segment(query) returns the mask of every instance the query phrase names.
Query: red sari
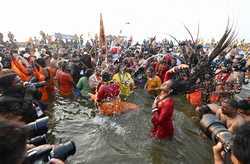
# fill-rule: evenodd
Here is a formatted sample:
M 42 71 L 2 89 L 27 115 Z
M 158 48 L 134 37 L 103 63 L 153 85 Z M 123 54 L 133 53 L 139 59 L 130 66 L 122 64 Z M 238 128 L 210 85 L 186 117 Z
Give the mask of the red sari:
M 108 98 L 112 99 L 113 98 L 118 96 L 120 92 L 120 90 L 119 85 L 115 83 L 110 83 L 112 84 L 101 84 L 99 88 L 98 87 L 97 97 L 97 101 L 101 101 Z
M 156 75 L 158 75 L 161 79 L 161 81 L 164 81 L 165 73 L 166 73 L 168 69 L 167 66 L 163 65 L 165 64 L 157 63 L 154 68 L 155 69 Z
M 151 131 L 151 135 L 153 138 L 162 139 L 167 139 L 173 137 L 174 132 L 173 121 L 172 119 L 173 115 L 174 102 L 172 98 L 166 98 L 162 100 L 160 100 L 160 101 L 157 106 L 158 106 L 158 110 L 157 110 L 152 113 L 152 117 L 151 121 L 153 125 L 153 127 Z

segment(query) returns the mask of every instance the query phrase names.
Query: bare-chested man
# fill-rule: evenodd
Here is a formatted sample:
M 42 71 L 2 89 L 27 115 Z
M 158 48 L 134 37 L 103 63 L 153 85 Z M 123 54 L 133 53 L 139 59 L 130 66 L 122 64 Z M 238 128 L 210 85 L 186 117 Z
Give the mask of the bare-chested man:
M 242 116 L 237 113 L 237 102 L 235 100 L 231 100 L 227 98 L 225 99 L 223 99 L 221 104 L 221 108 L 216 112 L 216 116 L 223 122 L 224 122 L 226 126 L 230 132 L 234 133 L 237 128 L 245 123 L 245 122 Z
M 238 103 L 238 112 L 240 116 L 242 116 L 245 122 L 250 122 L 250 96 L 247 101 L 247 99 L 243 100 L 240 100 Z

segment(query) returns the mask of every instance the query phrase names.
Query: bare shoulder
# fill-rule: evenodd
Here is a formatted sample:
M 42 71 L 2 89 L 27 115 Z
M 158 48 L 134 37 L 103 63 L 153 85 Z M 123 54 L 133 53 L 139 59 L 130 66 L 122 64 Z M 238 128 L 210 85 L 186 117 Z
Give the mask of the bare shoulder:
M 216 104 L 207 104 L 207 106 L 211 109 L 213 113 L 217 113 L 218 111 L 218 110 L 222 107 Z
M 238 128 L 239 127 L 245 123 L 245 122 L 244 118 L 240 115 L 237 115 L 234 119 L 228 120 L 228 126 L 229 132 L 230 130 L 233 134 Z
M 236 123 L 239 127 L 240 126 L 246 123 L 245 119 L 239 114 L 238 114 L 236 118 Z
M 220 107 L 218 110 L 217 108 L 215 112 L 217 117 L 220 118 L 222 114 L 222 111 Z

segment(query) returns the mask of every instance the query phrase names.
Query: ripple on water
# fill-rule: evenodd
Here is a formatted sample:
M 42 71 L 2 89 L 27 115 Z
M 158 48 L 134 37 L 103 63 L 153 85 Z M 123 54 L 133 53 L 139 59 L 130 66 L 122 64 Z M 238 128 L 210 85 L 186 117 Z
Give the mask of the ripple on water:
M 185 112 L 185 104 L 180 104 L 181 108 L 179 111 L 177 103 L 174 121 L 175 120 L 176 133 L 173 139 L 169 141 L 154 141 L 149 137 L 149 133 L 151 126 L 151 104 L 153 100 L 142 91 L 139 90 L 130 101 L 135 102 L 140 105 L 141 110 L 131 112 L 115 117 L 109 117 L 98 115 L 94 118 L 89 118 L 88 113 L 92 110 L 90 107 L 82 106 L 79 102 L 73 101 L 70 99 L 57 98 L 51 110 L 53 113 L 51 116 L 52 123 L 51 124 L 52 129 L 50 134 L 54 136 L 54 142 L 57 143 L 69 140 L 75 140 L 77 148 L 77 153 L 73 156 L 69 162 L 75 164 L 81 163 L 92 164 L 151 164 L 149 163 L 158 164 L 176 164 L 184 163 L 191 164 L 211 164 L 211 152 L 210 143 L 202 139 L 199 135 L 199 130 L 195 122 L 189 117 L 193 112 L 187 110 L 191 108 L 188 105 Z M 182 101 L 178 99 L 178 103 Z

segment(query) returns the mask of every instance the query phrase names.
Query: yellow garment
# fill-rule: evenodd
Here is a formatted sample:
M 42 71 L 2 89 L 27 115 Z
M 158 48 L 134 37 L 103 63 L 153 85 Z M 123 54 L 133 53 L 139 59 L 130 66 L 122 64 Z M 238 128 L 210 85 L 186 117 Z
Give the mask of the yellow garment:
M 160 80 L 159 76 L 155 76 L 152 78 L 148 78 L 147 81 L 145 89 L 146 87 L 146 89 L 149 93 L 153 90 L 160 87 L 161 85 L 161 78 Z
M 129 73 L 125 72 L 127 73 L 117 73 L 113 76 L 113 80 L 119 84 L 121 92 L 121 95 L 128 96 L 132 93 L 131 86 L 135 85 L 134 84 L 134 81 Z

